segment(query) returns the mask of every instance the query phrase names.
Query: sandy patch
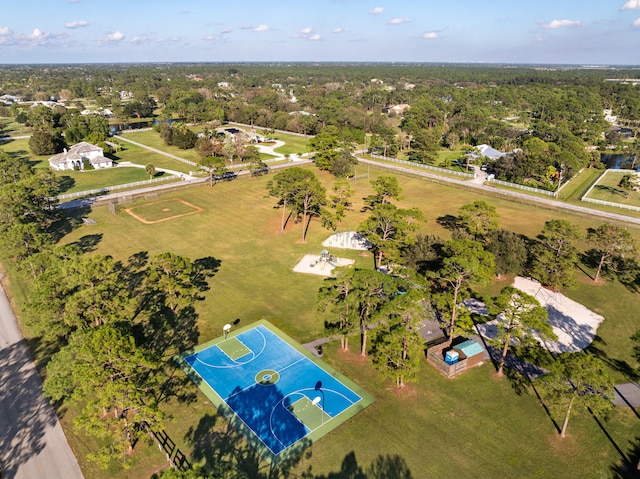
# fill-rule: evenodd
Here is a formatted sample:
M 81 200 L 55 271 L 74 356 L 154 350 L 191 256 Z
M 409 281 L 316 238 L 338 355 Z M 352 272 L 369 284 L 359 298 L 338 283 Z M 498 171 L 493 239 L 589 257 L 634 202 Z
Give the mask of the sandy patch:
M 293 269 L 295 272 L 311 274 L 329 277 L 332 276 L 332 273 L 335 268 L 341 266 L 348 266 L 354 263 L 355 261 L 350 259 L 333 257 L 333 261 L 320 261 L 321 255 L 306 254 Z
M 543 347 L 555 353 L 568 352 L 575 352 L 585 349 L 594 340 L 598 327 L 605 317 L 595 313 L 584 306 L 568 298 L 561 293 L 548 290 L 535 280 L 516 276 L 513 286 L 518 289 L 535 297 L 548 312 L 549 320 L 558 338 L 558 341 L 544 341 L 539 339 Z M 496 336 L 495 320 L 477 326 L 478 332 L 482 335 L 490 339 Z M 478 307 L 477 300 L 473 306 Z
M 326 247 L 359 250 L 368 250 L 371 245 L 365 237 L 354 231 L 349 231 L 341 233 L 336 233 L 332 235 L 321 244 Z

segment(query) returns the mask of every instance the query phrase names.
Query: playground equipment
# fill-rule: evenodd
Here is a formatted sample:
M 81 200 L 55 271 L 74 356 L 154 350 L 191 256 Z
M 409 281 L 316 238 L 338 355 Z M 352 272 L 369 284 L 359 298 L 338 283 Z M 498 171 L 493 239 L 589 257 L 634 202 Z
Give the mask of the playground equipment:
M 327 265 L 334 267 L 339 266 L 338 259 L 334 256 L 330 254 L 328 250 L 325 249 L 321 251 L 321 255 L 317 260 L 310 264 L 312 268 L 319 264 L 322 270 Z

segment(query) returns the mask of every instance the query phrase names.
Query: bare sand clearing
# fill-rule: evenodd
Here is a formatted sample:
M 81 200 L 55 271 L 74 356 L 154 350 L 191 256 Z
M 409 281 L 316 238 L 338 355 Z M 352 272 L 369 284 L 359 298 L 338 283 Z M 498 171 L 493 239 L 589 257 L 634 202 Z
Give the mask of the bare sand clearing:
M 363 251 L 368 249 L 372 246 L 365 237 L 354 231 L 349 231 L 341 233 L 336 233 L 332 235 L 321 244 L 326 247 L 359 250 Z
M 521 277 L 516 277 L 513 286 L 522 291 L 535 297 L 548 312 L 549 319 L 554 331 L 558 337 L 557 341 L 540 341 L 545 348 L 555 353 L 568 352 L 575 352 L 585 349 L 594 340 L 598 327 L 605 317 L 595 313 L 584 306 L 568 298 L 561 293 L 552 291 L 545 288 L 537 281 Z M 495 336 L 495 320 L 477 326 L 478 332 L 485 337 L 491 338 Z M 469 305 L 470 309 L 475 308 L 482 310 L 480 301 L 474 300 Z
M 331 276 L 334 269 L 340 266 L 348 266 L 354 263 L 356 261 L 349 259 L 332 257 L 332 261 L 321 261 L 321 255 L 306 254 L 303 258 L 293 269 L 295 272 L 311 274 L 329 277 Z

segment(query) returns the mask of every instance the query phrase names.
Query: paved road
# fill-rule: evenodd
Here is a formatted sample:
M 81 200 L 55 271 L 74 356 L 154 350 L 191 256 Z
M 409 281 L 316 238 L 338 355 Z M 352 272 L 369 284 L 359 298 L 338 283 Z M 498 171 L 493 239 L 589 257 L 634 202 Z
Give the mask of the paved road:
M 0 476 L 4 479 L 82 479 L 83 476 L 52 407 L 42 396 L 42 383 L 29 352 L 26 342 L 18 328 L 15 317 L 3 288 L 0 284 Z
M 640 225 L 640 218 L 628 216 L 621 214 L 603 211 L 583 206 L 571 204 L 549 198 L 545 198 L 509 190 L 492 187 L 480 182 L 465 180 L 443 176 L 428 172 L 409 168 L 392 164 L 385 163 L 358 157 L 359 162 L 365 164 L 424 177 L 430 178 L 456 185 L 464 186 L 466 188 L 473 188 L 482 191 L 518 199 L 531 204 L 538 204 L 551 209 L 573 211 L 590 216 L 609 219 L 633 224 Z

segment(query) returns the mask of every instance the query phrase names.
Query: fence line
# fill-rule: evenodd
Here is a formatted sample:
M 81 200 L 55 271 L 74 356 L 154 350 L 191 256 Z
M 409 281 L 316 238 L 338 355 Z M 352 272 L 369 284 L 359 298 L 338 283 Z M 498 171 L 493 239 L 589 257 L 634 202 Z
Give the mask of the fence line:
M 581 200 L 590 203 L 607 206 L 633 211 L 640 212 L 640 207 L 635 206 L 631 205 L 627 205 L 600 200 L 583 197 Z
M 476 176 L 471 173 L 460 172 L 456 171 L 424 164 L 403 160 L 393 158 L 385 157 L 381 155 L 377 155 L 371 154 L 370 156 L 373 158 L 380 159 L 386 161 L 425 169 L 453 175 L 457 176 L 461 176 L 467 178 L 473 178 Z
M 159 182 L 164 182 L 166 181 L 180 179 L 178 176 L 172 175 L 170 176 L 164 177 L 119 185 L 111 186 L 95 189 L 59 195 L 56 199 L 62 200 L 106 193 L 106 192 L 129 188 L 151 184 Z
M 587 197 L 603 177 L 607 174 L 609 170 L 605 170 L 595 181 L 580 199 L 581 201 L 585 201 L 590 202 L 588 198 Z
M 523 185 L 516 184 L 495 179 L 496 178 L 488 178 L 487 182 L 498 184 L 504 186 L 523 190 L 540 194 L 555 197 L 557 192 L 553 191 L 544 190 Z
M 633 211 L 640 212 L 640 207 L 618 203 L 595 199 L 587 197 L 598 184 L 611 170 L 608 169 L 604 171 L 602 175 L 600 175 L 587 191 L 579 200 L 589 203 L 618 208 Z

